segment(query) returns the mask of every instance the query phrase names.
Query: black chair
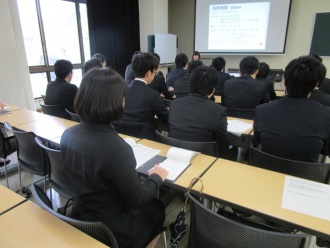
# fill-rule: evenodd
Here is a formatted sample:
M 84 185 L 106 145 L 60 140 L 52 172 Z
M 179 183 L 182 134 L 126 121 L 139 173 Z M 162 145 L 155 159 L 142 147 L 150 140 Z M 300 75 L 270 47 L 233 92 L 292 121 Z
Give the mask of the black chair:
M 46 141 L 44 141 L 37 137 L 35 137 L 36 143 L 40 146 L 47 157 L 47 161 L 48 171 L 49 184 L 51 188 L 52 188 L 58 193 L 66 198 L 70 199 L 75 197 L 76 195 L 72 182 L 65 171 L 64 166 L 62 155 L 60 150 L 55 149 L 51 148 L 46 145 Z M 52 199 L 52 193 L 51 195 L 52 190 L 50 188 L 50 199 Z
M 72 119 L 69 113 L 66 112 L 64 107 L 59 105 L 50 105 L 40 104 L 44 113 L 50 115 L 66 119 L 71 120 L 73 120 Z
M 329 179 L 330 171 L 330 163 L 314 163 L 304 162 L 286 159 L 269 154 L 261 151 L 251 145 L 249 149 L 249 159 L 248 163 L 250 165 L 282 173 L 323 183 L 328 183 Z
M 42 94 L 41 93 L 42 100 L 45 102 L 46 95 Z
M 218 145 L 216 141 L 210 142 L 198 142 L 186 141 L 180 140 L 166 136 L 158 132 L 156 132 L 158 142 L 172 146 L 178 147 L 203 153 L 204 154 L 216 157 L 219 157 L 219 150 Z
M 221 247 L 225 248 L 229 247 L 246 248 L 261 248 L 265 247 L 280 248 L 303 248 L 308 235 L 304 234 L 290 234 L 266 230 L 253 227 L 231 220 L 223 216 L 217 214 L 208 209 L 204 206 L 191 195 L 188 193 L 190 205 L 190 227 L 188 247 L 192 248 L 207 247 Z
M 45 192 L 41 188 L 34 183 L 31 187 L 32 194 L 34 198 L 39 206 L 53 215 L 57 217 L 71 225 L 99 241 L 112 248 L 119 248 L 115 238 L 113 234 L 107 226 L 100 222 L 91 222 L 76 220 L 60 214 L 53 210 L 52 204 Z
M 227 115 L 231 117 L 246 119 L 253 120 L 254 118 L 255 113 L 255 109 L 242 109 L 226 108 Z
M 70 110 L 65 109 L 65 110 L 70 116 L 72 120 L 76 122 L 80 122 L 81 121 L 80 117 L 76 114 L 69 111 Z
M 7 188 L 9 188 L 8 174 L 7 167 L 7 157 L 11 154 L 17 151 L 17 147 L 15 137 L 13 136 L 8 136 L 4 127 L 1 127 L 0 134 L 0 156 L 3 160 L 4 165 Z
M 16 139 L 17 143 L 18 170 L 19 174 L 19 180 L 21 193 L 23 193 L 23 190 L 21 178 L 21 168 L 33 174 L 39 175 L 44 177 L 44 187 L 46 190 L 46 177 L 48 172 L 47 163 L 47 158 L 40 147 L 36 144 L 35 139 L 36 135 L 32 132 L 26 132 L 14 130 L 9 123 L 5 122 L 4 124 L 5 128 L 13 133 Z
M 156 140 L 156 134 L 155 130 L 151 124 L 147 123 L 130 122 L 122 120 L 120 120 L 111 123 L 114 128 L 115 128 L 117 132 L 123 134 L 135 137 L 142 139 Z

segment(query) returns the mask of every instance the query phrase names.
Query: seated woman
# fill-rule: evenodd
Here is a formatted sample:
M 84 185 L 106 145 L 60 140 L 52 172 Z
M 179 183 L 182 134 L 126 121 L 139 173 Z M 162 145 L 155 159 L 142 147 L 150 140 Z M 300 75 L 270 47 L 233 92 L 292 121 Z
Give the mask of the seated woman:
M 162 168 L 156 166 L 149 173 L 148 179 L 142 184 L 135 169 L 136 161 L 132 149 L 118 134 L 110 123 L 122 118 L 123 109 L 125 102 L 126 84 L 123 78 L 115 71 L 107 68 L 95 68 L 84 74 L 74 105 L 76 112 L 81 119 L 81 123 L 68 129 L 64 133 L 61 140 L 61 148 L 66 170 L 72 181 L 77 195 L 73 207 L 71 217 L 87 221 L 100 221 L 109 227 L 114 234 L 120 247 L 143 247 L 162 226 L 165 218 L 165 209 L 163 205 L 156 197 L 158 191 L 168 172 Z

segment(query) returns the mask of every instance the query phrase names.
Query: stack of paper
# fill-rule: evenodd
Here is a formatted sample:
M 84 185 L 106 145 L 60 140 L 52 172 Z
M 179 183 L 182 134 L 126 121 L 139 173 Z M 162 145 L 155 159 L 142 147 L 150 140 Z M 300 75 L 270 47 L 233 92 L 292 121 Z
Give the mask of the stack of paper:
M 252 124 L 245 122 L 237 120 L 228 120 L 227 132 L 233 133 L 234 134 L 238 136 L 239 136 L 247 130 L 251 128 L 252 128 Z

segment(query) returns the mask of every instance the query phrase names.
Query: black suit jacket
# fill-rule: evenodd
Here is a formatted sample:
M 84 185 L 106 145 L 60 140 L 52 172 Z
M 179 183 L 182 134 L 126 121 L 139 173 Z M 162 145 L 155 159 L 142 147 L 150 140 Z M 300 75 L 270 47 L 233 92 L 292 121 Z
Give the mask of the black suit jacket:
M 264 83 L 266 86 L 267 92 L 269 96 L 270 101 L 272 101 L 276 99 L 276 94 L 274 88 L 274 84 L 271 79 L 265 78 L 257 78 L 256 80 L 260 83 Z
M 257 142 L 262 144 L 262 151 L 284 158 L 294 160 L 309 162 L 317 162 L 320 152 L 330 135 L 330 108 L 326 107 L 314 100 L 306 98 L 290 98 L 286 96 L 281 99 L 272 102 L 268 104 L 264 104 L 257 106 L 255 114 L 254 125 L 254 134 Z
M 127 65 L 127 66 L 125 70 L 125 80 L 128 85 L 133 81 L 135 77 L 132 69 L 132 64 L 131 64 Z
M 149 87 L 158 92 L 160 93 L 158 94 L 163 94 L 165 98 L 169 99 L 173 99 L 172 98 L 174 94 L 174 91 L 169 91 L 165 82 L 165 77 L 158 74 L 154 77 L 154 80 L 149 84 L 148 85 Z
M 318 89 L 314 89 L 316 90 L 312 91 L 310 98 L 315 100 L 319 102 L 325 106 L 330 106 L 330 95 L 322 92 Z
M 125 121 L 136 122 L 149 123 L 153 123 L 154 118 L 155 114 L 161 122 L 167 124 L 168 120 L 168 110 L 165 105 L 164 100 L 160 97 L 159 93 L 155 91 L 146 85 L 143 81 L 137 80 L 133 80 L 129 86 L 127 94 L 125 98 L 124 116 L 123 117 Z
M 242 75 L 241 77 L 229 79 L 230 80 L 225 81 L 222 96 L 222 105 L 229 108 L 242 109 L 254 109 L 257 105 L 261 103 L 265 103 L 269 102 L 269 99 L 266 87 L 266 85 L 260 83 L 249 75 Z
M 87 221 L 100 221 L 109 227 L 114 234 L 120 247 L 134 247 L 130 245 L 142 242 L 141 246 L 150 238 L 156 227 L 152 223 L 154 220 L 145 217 L 145 211 L 152 211 L 161 216 L 165 209 L 151 208 L 144 208 L 156 197 L 158 190 L 162 183 L 161 178 L 155 174 L 149 176 L 146 182 L 141 185 L 138 174 L 135 169 L 136 163 L 132 149 L 118 134 L 111 125 L 82 122 L 80 124 L 66 130 L 63 134 L 61 140 L 61 149 L 64 163 L 67 174 L 71 179 L 77 195 L 75 199 L 71 215 L 74 218 Z
M 319 85 L 319 88 L 323 93 L 330 94 L 330 80 L 329 78 L 325 78 L 323 82 Z
M 166 76 L 166 83 L 168 87 L 174 87 L 174 82 L 179 79 L 184 77 L 187 72 L 185 69 L 181 68 L 178 68 L 178 67 L 172 71 L 169 72 Z
M 182 78 L 179 79 L 174 82 L 174 89 L 176 97 L 176 98 L 180 98 L 186 96 L 190 94 L 190 73 L 186 73 L 186 75 Z
M 178 99 L 177 99 L 171 103 L 169 118 L 170 136 L 177 139 L 189 141 L 208 142 L 216 140 L 219 146 L 219 151 L 221 155 L 225 155 L 228 151 L 227 128 L 227 117 L 225 108 L 220 105 L 213 102 L 206 97 L 198 94 L 191 94 L 191 95 Z
M 57 78 L 56 77 L 55 81 L 50 82 L 47 86 L 46 92 L 45 103 L 47 105 L 58 105 L 62 106 L 70 111 L 70 112 L 75 113 L 73 106 L 74 100 L 75 97 L 78 90 L 78 88 L 76 85 L 69 83 L 63 79 Z
M 231 78 L 230 74 L 224 72 L 218 71 L 218 82 L 215 88 L 215 95 L 220 95 L 220 96 L 222 95 L 223 87 L 225 81 Z

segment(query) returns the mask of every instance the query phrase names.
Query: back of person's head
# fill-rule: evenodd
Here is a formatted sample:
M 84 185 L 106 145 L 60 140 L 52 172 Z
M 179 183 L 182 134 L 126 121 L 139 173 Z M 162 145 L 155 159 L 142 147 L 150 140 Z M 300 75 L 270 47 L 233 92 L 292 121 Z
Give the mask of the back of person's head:
M 186 54 L 182 53 L 181 53 L 177 55 L 176 56 L 175 61 L 176 67 L 184 68 L 186 66 L 188 62 L 188 58 Z
M 131 63 L 133 60 L 134 56 L 139 55 L 137 54 L 141 54 L 141 52 L 139 51 L 135 51 L 132 56 Z
M 224 58 L 219 56 L 219 57 L 214 58 L 212 61 L 212 65 L 217 71 L 221 71 L 223 68 L 224 70 L 224 68 L 226 64 L 226 62 Z
M 263 62 L 261 62 L 260 65 L 258 73 L 256 76 L 256 78 L 259 78 L 264 79 L 268 76 L 270 69 L 269 65 L 267 63 Z
M 289 97 L 296 98 L 306 98 L 310 92 L 314 90 L 314 89 L 320 81 L 323 81 L 326 73 L 326 69 L 324 65 L 317 59 L 313 56 L 301 56 L 289 62 L 285 69 L 284 76 L 284 80 L 286 88 L 287 94 Z
M 198 51 L 194 51 L 192 54 L 192 60 L 195 60 L 194 56 L 195 57 L 198 58 L 196 60 L 199 60 L 200 58 L 200 53 Z
M 85 74 L 82 80 L 78 91 L 74 101 L 74 108 L 80 119 L 86 122 L 109 124 L 114 121 L 121 119 L 123 114 L 123 103 L 127 86 L 125 81 L 120 74 L 113 70 L 108 68 L 96 68 L 91 70 Z
M 135 77 L 140 78 L 144 78 L 147 72 L 149 71 L 153 72 L 153 71 L 158 69 L 159 62 L 155 56 L 150 53 L 144 52 L 146 53 L 141 53 L 134 56 L 132 62 L 132 69 Z
M 57 78 L 65 79 L 70 72 L 71 74 L 73 70 L 73 66 L 71 62 L 67 60 L 61 59 L 62 60 L 57 60 L 54 65 L 54 71 Z
M 157 53 L 153 53 L 153 54 L 158 60 L 160 64 L 160 57 Z
M 252 56 L 248 56 L 244 58 L 240 61 L 239 68 L 240 68 L 240 72 L 243 76 L 245 74 L 250 75 L 254 74 L 259 68 L 259 61 L 256 57 Z
M 319 56 L 320 55 L 315 54 L 312 55 L 312 56 L 321 62 L 324 60 Z
M 83 69 L 84 73 L 86 73 L 90 70 L 94 68 L 103 68 L 102 63 L 101 59 L 100 59 L 96 57 L 92 57 L 91 59 L 85 62 Z
M 210 95 L 213 91 L 217 84 L 218 78 L 218 74 L 216 70 L 212 67 L 203 65 L 196 68 L 192 73 L 190 79 L 190 92 L 193 93 L 197 93 L 206 96 Z
M 106 62 L 106 58 L 103 54 L 99 53 L 95 53 L 92 57 L 93 58 L 97 58 L 101 60 L 101 63 L 105 63 Z
M 196 68 L 203 65 L 203 62 L 199 60 L 193 60 L 189 62 L 188 65 L 187 72 L 191 74 L 195 68 Z

